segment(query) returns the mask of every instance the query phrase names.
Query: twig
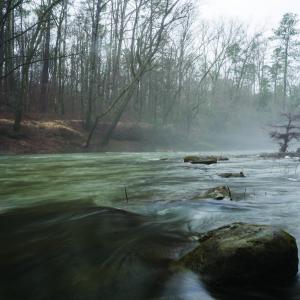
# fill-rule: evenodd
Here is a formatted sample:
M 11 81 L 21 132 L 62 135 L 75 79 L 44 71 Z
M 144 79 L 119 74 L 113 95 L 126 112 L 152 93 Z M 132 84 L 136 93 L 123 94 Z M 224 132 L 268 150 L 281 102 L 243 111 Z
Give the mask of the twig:
M 126 200 L 127 204 L 129 201 L 127 193 L 127 190 L 125 186 L 125 192 Z
M 233 200 L 232 197 L 231 191 L 229 187 L 228 185 L 227 188 L 231 202 Z

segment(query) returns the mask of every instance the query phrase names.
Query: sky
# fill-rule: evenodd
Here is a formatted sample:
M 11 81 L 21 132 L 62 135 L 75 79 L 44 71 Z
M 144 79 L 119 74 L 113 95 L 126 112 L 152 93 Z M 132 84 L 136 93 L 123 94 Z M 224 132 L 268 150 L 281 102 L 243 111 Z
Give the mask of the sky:
M 300 0 L 198 0 L 200 12 L 202 19 L 214 20 L 225 19 L 239 19 L 246 22 L 257 29 L 261 29 L 270 30 L 278 25 L 283 14 L 287 12 L 292 12 L 298 14 L 300 18 Z

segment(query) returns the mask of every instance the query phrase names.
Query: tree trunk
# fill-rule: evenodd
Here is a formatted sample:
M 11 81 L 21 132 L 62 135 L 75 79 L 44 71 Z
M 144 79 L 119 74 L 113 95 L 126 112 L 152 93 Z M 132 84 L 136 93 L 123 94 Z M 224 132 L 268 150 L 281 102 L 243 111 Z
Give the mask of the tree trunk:
M 24 105 L 25 100 L 27 96 L 28 77 L 29 73 L 29 64 L 27 65 L 25 65 L 22 70 L 22 79 L 21 84 L 20 93 L 17 98 L 15 110 L 15 114 L 14 129 L 15 132 L 19 132 L 21 128 L 21 123 L 23 115 Z
M 108 145 L 108 144 L 115 129 L 121 118 L 123 113 L 127 106 L 136 88 L 136 85 L 134 85 L 127 93 L 124 97 L 124 100 L 113 119 L 112 123 L 111 124 L 105 133 L 102 139 L 100 146 L 102 148 Z
M 49 67 L 50 47 L 50 37 L 51 27 L 50 20 L 48 20 L 47 23 L 46 27 L 45 40 L 44 47 L 43 60 L 44 58 L 41 78 L 41 82 L 40 103 L 40 112 L 42 113 L 46 113 L 48 108 L 48 91 L 49 71 Z
M 289 43 L 289 39 L 287 39 L 285 44 L 284 59 L 284 69 L 283 86 L 283 110 L 287 109 L 286 108 L 287 90 L 287 82 L 288 64 L 288 55 Z
M 90 59 L 89 88 L 88 101 L 86 117 L 86 123 L 85 125 L 87 129 L 90 129 L 92 125 L 92 114 L 94 106 L 95 99 L 96 93 L 96 73 L 97 65 L 96 67 L 97 49 L 98 36 L 99 28 L 100 14 L 102 7 L 102 0 L 97 0 L 96 9 L 96 13 L 93 20 L 92 29 L 92 36 L 90 52 Z

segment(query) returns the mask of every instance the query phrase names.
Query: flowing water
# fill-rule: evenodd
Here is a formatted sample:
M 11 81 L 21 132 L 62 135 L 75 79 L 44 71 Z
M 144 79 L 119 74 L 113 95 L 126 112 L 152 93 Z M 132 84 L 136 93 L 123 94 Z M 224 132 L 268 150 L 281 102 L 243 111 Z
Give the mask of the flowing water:
M 291 287 L 269 287 L 265 290 L 240 290 L 232 288 L 213 291 L 205 287 L 198 275 L 188 270 L 172 271 L 169 267 L 169 260 L 177 258 L 193 246 L 191 235 L 237 221 L 258 224 L 272 224 L 288 231 L 300 241 L 299 217 L 300 213 L 300 160 L 289 158 L 278 160 L 259 158 L 256 154 L 226 153 L 230 160 L 209 166 L 186 164 L 181 161 L 185 153 L 109 153 L 103 154 L 0 156 L 0 211 L 4 214 L 14 208 L 24 208 L 43 203 L 50 203 L 56 210 L 55 217 L 34 212 L 26 219 L 26 209 L 2 222 L 0 217 L 1 237 L 7 240 L 9 252 L 16 251 L 13 263 L 4 265 L 9 276 L 0 275 L 0 290 L 8 299 L 21 299 L 19 293 L 6 285 L 17 287 L 25 299 L 300 299 L 300 289 L 298 283 Z M 220 185 L 230 186 L 234 201 L 196 200 L 198 196 L 208 189 Z M 98 210 L 87 208 L 84 213 L 79 210 L 70 214 L 59 215 L 60 207 L 58 201 L 91 200 L 99 206 Z M 245 172 L 246 178 L 220 178 L 218 172 Z M 53 278 L 60 276 L 65 280 L 61 288 Z M 144 220 L 134 214 L 127 215 L 123 210 L 144 215 Z M 118 208 L 123 211 L 110 210 L 104 207 Z M 1 264 L 7 258 L 0 257 Z M 43 247 L 37 241 L 43 240 Z M 9 255 L 3 250 L 0 254 Z

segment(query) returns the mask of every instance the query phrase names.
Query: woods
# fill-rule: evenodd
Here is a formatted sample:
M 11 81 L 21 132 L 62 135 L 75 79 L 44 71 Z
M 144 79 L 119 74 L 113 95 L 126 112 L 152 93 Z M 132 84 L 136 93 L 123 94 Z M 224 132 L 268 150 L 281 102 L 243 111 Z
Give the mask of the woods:
M 165 131 L 174 133 L 184 143 L 202 138 L 209 140 L 211 135 L 233 130 L 241 126 L 246 127 L 251 124 L 264 124 L 273 120 L 278 112 L 296 109 L 300 103 L 298 18 L 296 14 L 286 13 L 271 35 L 250 31 L 244 23 L 226 21 L 217 23 L 204 21 L 199 18 L 199 8 L 190 0 L 181 1 L 175 0 L 92 0 L 85 2 L 62 0 L 33 1 L 27 0 L 2 0 L 0 6 L 0 80 L 0 112 L 14 117 L 14 131 L 21 132 L 23 116 L 76 120 L 80 120 L 88 136 L 85 146 L 89 147 L 96 132 L 101 131 L 101 140 L 93 140 L 100 148 L 107 146 L 119 121 L 149 125 L 156 135 Z
M 300 1 L 180 0 L 0 0 L 0 241 L 0 300 L 135 300 L 197 299 L 206 300 L 265 299 L 300 300 L 299 260 L 300 158 Z

